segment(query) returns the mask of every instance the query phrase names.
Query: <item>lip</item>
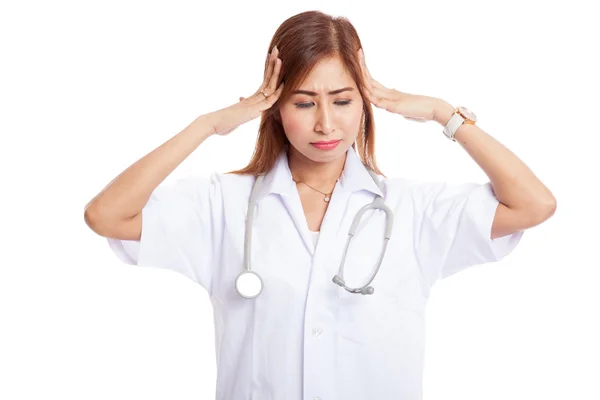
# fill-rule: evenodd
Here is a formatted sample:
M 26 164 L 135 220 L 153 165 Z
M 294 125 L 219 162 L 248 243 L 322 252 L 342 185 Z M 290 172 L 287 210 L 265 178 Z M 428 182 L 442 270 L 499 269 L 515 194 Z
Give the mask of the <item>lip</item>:
M 341 138 L 340 140 L 326 141 L 315 142 L 311 143 L 311 145 L 321 150 L 330 150 L 335 148 L 341 142 Z
M 325 141 L 312 142 L 311 144 L 332 144 L 340 141 L 341 139 L 337 140 Z

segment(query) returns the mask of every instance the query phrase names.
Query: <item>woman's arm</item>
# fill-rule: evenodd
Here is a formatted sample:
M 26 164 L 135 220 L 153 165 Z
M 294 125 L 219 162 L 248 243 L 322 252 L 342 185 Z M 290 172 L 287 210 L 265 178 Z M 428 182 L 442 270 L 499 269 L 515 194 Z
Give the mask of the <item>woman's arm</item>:
M 166 177 L 192 153 L 198 146 L 214 133 L 214 127 L 209 113 L 195 119 L 190 125 L 170 139 L 137 161 L 117 176 L 85 206 L 84 218 L 87 224 L 93 231 L 102 236 L 125 240 L 139 240 L 141 233 L 141 212 L 148 201 L 152 193 Z
M 464 124 L 457 129 L 454 137 L 474 160 L 483 170 L 489 178 L 496 197 L 500 202 L 494 219 L 491 237 L 493 239 L 527 229 L 539 224 L 550 218 L 555 212 L 557 205 L 556 199 L 551 192 L 519 158 L 507 148 L 493 137 L 489 135 L 476 125 Z M 435 121 L 445 126 L 454 113 L 455 109 L 452 105 L 438 98 L 435 108 Z

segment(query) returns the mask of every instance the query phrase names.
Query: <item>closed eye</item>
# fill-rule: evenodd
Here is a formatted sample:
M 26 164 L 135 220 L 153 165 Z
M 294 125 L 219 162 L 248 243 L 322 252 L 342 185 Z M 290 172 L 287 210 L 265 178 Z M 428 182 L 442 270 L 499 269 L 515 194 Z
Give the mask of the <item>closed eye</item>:
M 314 103 L 297 103 L 296 106 L 298 108 L 308 108 Z M 351 100 L 348 100 L 344 101 L 338 101 L 333 104 L 335 104 L 343 106 L 348 105 L 352 102 Z

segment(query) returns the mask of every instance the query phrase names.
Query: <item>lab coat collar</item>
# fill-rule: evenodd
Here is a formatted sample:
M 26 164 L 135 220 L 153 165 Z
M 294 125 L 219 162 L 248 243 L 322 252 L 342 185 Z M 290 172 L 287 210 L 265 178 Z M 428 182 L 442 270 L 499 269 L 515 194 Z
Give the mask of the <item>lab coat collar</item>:
M 351 146 L 347 152 L 346 160 L 342 174 L 339 183 L 339 190 L 351 193 L 362 190 L 366 190 L 378 195 L 383 196 L 382 192 L 373 179 L 362 162 L 359 156 Z M 271 193 L 284 195 L 292 193 L 295 189 L 295 184 L 292 179 L 291 171 L 288 162 L 287 151 L 285 148 L 280 154 L 274 166 L 265 176 L 261 190 L 257 194 L 257 202 L 266 196 Z

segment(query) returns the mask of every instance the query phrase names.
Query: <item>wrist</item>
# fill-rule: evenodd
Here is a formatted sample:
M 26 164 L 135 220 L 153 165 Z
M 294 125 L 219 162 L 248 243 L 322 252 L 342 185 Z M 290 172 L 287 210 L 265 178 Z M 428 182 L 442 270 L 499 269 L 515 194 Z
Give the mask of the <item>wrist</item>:
M 203 114 L 196 119 L 207 128 L 203 132 L 209 136 L 216 135 L 218 127 L 219 119 L 218 121 L 219 115 L 215 112 L 209 112 L 211 113 Z
M 434 108 L 434 120 L 443 126 L 446 126 L 449 121 L 455 113 L 456 108 L 449 103 L 441 99 L 437 99 Z

